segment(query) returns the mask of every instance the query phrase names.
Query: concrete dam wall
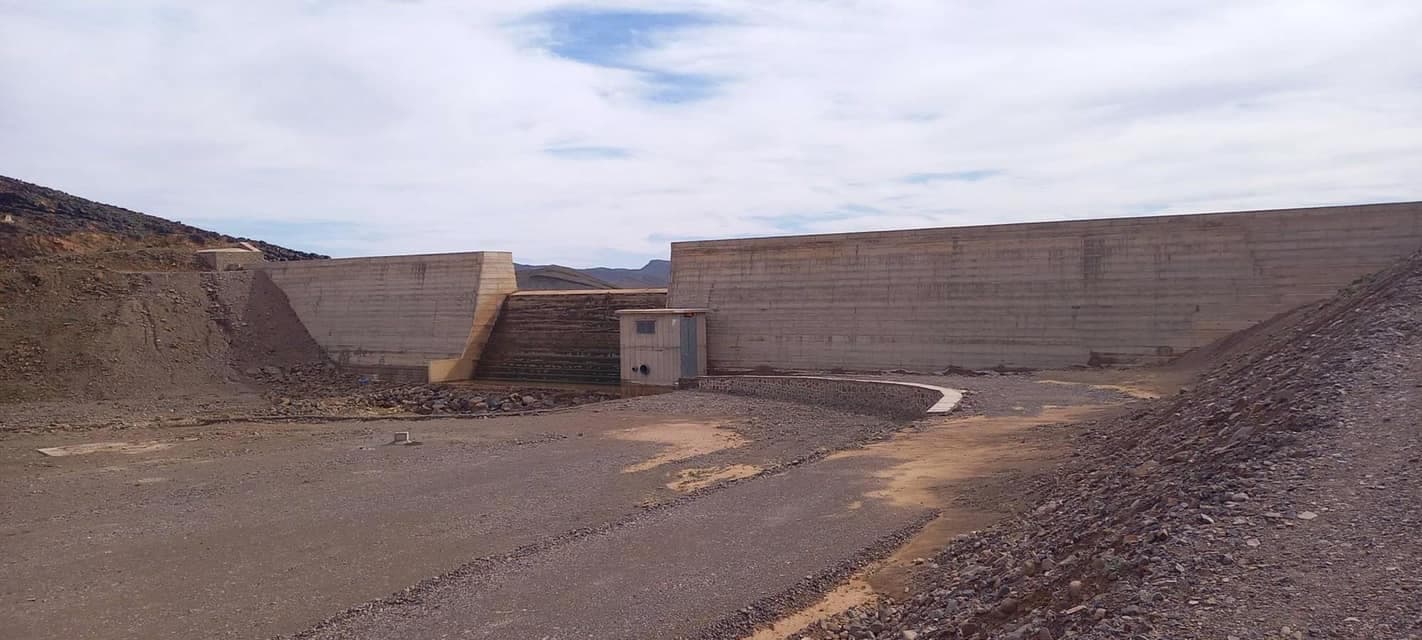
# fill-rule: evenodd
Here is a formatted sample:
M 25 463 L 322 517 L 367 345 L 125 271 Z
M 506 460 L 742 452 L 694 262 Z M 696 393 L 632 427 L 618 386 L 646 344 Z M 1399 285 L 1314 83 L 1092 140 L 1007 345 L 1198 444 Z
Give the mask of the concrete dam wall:
M 1422 247 L 1422 202 L 1321 208 L 673 243 L 670 307 L 708 307 L 708 362 L 713 371 L 941 369 L 949 366 L 1038 368 L 1151 362 L 1169 358 L 1326 295 Z
M 374 373 L 392 379 L 425 381 L 432 362 L 444 362 L 447 369 L 471 371 L 490 332 L 502 302 L 516 287 L 512 255 L 506 252 L 459 253 L 267 263 L 261 267 L 287 297 L 294 312 L 329 357 L 350 370 Z
M 475 371 L 476 378 L 527 381 L 549 381 L 600 384 L 617 384 L 620 379 L 620 335 L 616 310 L 665 307 L 667 291 L 660 289 L 608 290 L 544 291 L 518 292 L 508 297 Z

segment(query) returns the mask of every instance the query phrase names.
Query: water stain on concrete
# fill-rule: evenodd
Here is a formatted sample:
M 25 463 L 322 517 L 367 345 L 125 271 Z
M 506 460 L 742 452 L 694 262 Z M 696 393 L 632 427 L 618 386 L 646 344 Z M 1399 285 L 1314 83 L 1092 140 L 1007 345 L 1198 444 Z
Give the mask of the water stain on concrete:
M 668 421 L 654 424 L 610 431 L 605 435 L 615 439 L 663 444 L 665 448 L 657 455 L 647 460 L 624 468 L 623 473 L 632 473 L 649 470 L 663 465 L 681 461 L 721 450 L 743 446 L 749 441 L 734 431 L 724 427 L 721 423 L 709 422 Z

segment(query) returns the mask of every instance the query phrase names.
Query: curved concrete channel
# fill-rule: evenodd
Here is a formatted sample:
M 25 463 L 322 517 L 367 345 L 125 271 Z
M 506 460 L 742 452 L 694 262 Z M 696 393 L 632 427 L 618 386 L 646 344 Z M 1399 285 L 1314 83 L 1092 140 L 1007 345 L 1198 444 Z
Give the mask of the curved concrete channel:
M 941 394 L 941 398 L 925 410 L 925 415 L 945 415 L 952 412 L 962 400 L 964 394 L 964 390 L 914 382 L 894 380 L 866 378 L 853 378 L 833 376 L 784 376 L 791 378 L 810 378 L 830 380 L 844 380 L 875 384 L 886 384 L 912 387 L 930 390 Z
M 876 378 L 859 378 L 842 376 L 782 375 L 727 375 L 723 376 L 704 376 L 689 382 L 689 388 L 704 391 L 788 401 L 871 415 L 882 415 L 901 420 L 948 414 L 956 408 L 964 395 L 962 390 L 924 383 Z

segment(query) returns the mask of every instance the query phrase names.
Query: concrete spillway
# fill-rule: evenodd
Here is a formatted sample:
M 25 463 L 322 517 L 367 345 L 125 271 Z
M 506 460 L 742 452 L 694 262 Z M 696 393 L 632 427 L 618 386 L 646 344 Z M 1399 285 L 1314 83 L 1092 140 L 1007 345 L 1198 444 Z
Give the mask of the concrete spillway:
M 475 374 L 477 378 L 528 381 L 550 381 L 597 384 L 617 384 L 619 380 L 619 328 L 615 312 L 620 309 L 665 307 L 666 291 L 661 289 L 630 290 L 531 291 L 515 293 L 507 298 L 484 350 Z

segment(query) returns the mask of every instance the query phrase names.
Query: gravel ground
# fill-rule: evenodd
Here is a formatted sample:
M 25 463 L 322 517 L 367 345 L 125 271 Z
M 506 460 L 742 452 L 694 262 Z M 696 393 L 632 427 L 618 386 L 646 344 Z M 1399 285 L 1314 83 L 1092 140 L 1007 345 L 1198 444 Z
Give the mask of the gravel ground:
M 770 476 L 896 428 L 886 420 L 764 400 L 683 394 L 632 399 L 537 415 L 476 419 L 273 424 L 237 423 L 195 427 L 142 427 L 10 436 L 0 442 L 0 531 L 8 551 L 0 565 L 0 637 L 17 638 L 263 637 L 297 631 L 334 612 L 389 594 L 469 562 L 501 562 L 506 555 L 537 554 L 665 512 L 679 511 L 749 480 L 717 482 L 686 494 L 666 485 L 685 470 L 739 463 Z M 825 539 L 808 545 L 805 574 L 814 573 L 903 528 L 920 512 L 885 507 L 824 531 Z M 688 456 L 636 472 L 627 471 L 676 447 L 686 424 L 742 435 L 742 446 Z M 804 509 L 844 507 L 863 490 L 863 474 L 844 472 L 839 484 L 809 483 L 798 488 L 822 493 Z M 134 453 L 100 453 L 48 459 L 35 448 L 116 441 L 151 447 Z M 725 515 L 727 528 L 745 536 L 786 526 L 758 509 Z M 746 606 L 790 587 L 780 584 L 750 588 L 730 587 Z M 678 532 L 660 531 L 679 540 L 695 541 L 703 521 L 689 517 Z M 412 430 L 421 446 L 385 446 L 396 430 Z M 767 504 L 802 500 L 793 490 L 762 497 Z M 671 439 L 642 441 L 616 437 L 629 429 Z M 734 548 L 710 546 L 707 552 L 740 557 L 743 540 Z M 777 529 L 788 547 L 794 538 Z
M 925 523 L 931 512 L 873 501 L 848 509 L 851 500 L 875 488 L 872 462 L 825 461 L 741 483 L 667 509 L 659 509 L 609 529 L 541 551 L 498 562 L 480 562 L 324 622 L 299 638 L 594 638 L 735 637 L 797 605 L 807 604 L 836 577 L 891 550 L 895 542 Z
M 235 395 L 10 404 L 0 410 L 0 531 L 9 552 L 0 564 L 0 636 L 22 638 L 266 637 L 281 634 L 411 637 L 457 629 L 502 629 L 558 638 L 582 628 L 599 637 L 735 637 L 811 602 L 855 570 L 890 553 L 934 516 L 935 506 L 882 497 L 903 474 L 903 451 L 835 458 L 831 455 L 929 427 L 769 400 L 690 392 L 609 401 L 572 408 L 524 407 L 519 415 L 387 420 L 366 411 L 347 421 L 231 422 L 244 413 L 281 418 L 280 385 L 322 388 L 320 376 L 285 370 L 261 390 Z M 932 382 L 971 391 L 958 416 L 1023 417 L 1051 407 L 1122 401 L 1123 396 L 1083 385 L 1044 384 L 1022 376 L 949 376 Z M 976 513 L 1010 504 L 1024 477 L 1014 466 L 1040 453 L 1030 445 L 1004 458 L 999 440 L 1037 438 L 1017 431 L 994 441 L 972 468 L 981 475 L 934 488 L 973 503 Z M 648 468 L 643 465 L 682 446 L 687 424 L 734 435 L 740 446 L 696 450 Z M 150 449 L 45 459 L 35 448 L 121 441 Z M 464 396 L 411 387 L 390 397 L 426 404 Z M 385 447 L 392 432 L 410 430 L 422 446 Z M 534 611 L 499 621 L 480 616 L 541 602 Z M 989 424 L 959 445 L 985 447 Z M 685 475 L 706 481 L 678 486 Z
M 616 389 L 593 387 L 573 389 L 522 384 L 405 384 L 382 382 L 361 382 L 361 376 L 341 374 L 322 364 L 283 368 L 267 367 L 276 373 L 261 373 L 218 389 L 200 393 L 184 391 L 173 397 L 139 397 L 94 401 L 36 401 L 0 403 L 0 437 L 99 430 L 199 426 L 228 422 L 263 421 L 421 419 L 458 416 L 478 418 L 514 414 L 529 414 L 599 402 L 616 397 Z

